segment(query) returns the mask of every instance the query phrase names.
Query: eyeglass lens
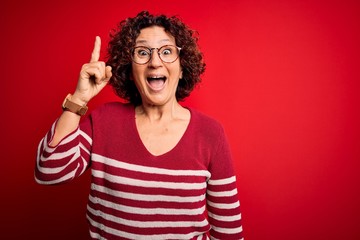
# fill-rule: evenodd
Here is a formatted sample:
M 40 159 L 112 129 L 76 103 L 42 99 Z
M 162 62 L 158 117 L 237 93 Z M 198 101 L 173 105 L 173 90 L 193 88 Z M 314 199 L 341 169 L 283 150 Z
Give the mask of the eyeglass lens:
M 170 63 L 174 62 L 178 57 L 179 55 L 179 49 L 175 46 L 170 45 L 166 45 L 159 48 L 150 48 L 143 46 L 139 46 L 134 48 L 133 54 L 132 56 L 133 60 L 135 63 L 144 64 L 150 61 L 153 52 L 156 51 L 163 62 Z

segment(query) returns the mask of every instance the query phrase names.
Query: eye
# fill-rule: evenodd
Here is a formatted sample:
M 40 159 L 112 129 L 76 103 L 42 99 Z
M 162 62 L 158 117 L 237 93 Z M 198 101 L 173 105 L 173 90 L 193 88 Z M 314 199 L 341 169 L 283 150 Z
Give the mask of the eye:
M 171 48 L 166 48 L 162 50 L 161 54 L 164 55 L 171 55 L 173 51 Z
M 148 49 L 142 48 L 137 48 L 135 51 L 136 55 L 140 56 L 141 57 L 146 57 L 150 55 L 150 51 Z

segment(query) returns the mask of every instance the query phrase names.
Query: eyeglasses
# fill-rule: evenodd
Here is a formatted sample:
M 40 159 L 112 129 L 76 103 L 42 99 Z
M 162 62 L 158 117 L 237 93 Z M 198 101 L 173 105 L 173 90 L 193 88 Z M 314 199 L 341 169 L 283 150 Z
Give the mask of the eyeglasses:
M 165 45 L 161 47 L 160 48 L 150 48 L 143 46 L 134 47 L 132 53 L 132 59 L 135 63 L 140 64 L 145 64 L 149 62 L 151 60 L 153 52 L 156 49 L 159 57 L 163 62 L 167 63 L 171 63 L 175 62 L 178 58 L 180 53 L 181 48 L 176 46 L 170 45 Z

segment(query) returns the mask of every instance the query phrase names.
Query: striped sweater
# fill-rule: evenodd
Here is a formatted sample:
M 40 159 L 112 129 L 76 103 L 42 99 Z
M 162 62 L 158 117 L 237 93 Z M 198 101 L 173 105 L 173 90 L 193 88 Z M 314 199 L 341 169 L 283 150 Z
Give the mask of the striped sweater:
M 68 182 L 82 174 L 87 169 L 91 169 L 91 187 L 87 208 L 87 216 L 91 239 L 132 239 L 136 240 L 189 239 L 242 239 L 241 216 L 234 171 L 229 147 L 222 127 L 219 123 L 195 110 L 191 109 L 191 120 L 182 138 L 172 150 L 159 156 L 152 155 L 143 144 L 136 129 L 134 108 L 131 104 L 108 103 L 95 110 L 81 122 L 77 130 L 67 136 L 55 147 L 48 146 L 54 134 L 56 122 L 39 144 L 35 172 L 35 180 L 41 184 L 56 184 Z

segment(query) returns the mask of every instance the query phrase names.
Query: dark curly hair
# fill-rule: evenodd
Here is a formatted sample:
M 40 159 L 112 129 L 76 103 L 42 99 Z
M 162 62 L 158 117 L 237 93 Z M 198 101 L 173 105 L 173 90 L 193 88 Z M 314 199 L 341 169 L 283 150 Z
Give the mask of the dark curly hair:
M 205 71 L 205 65 L 202 54 L 199 49 L 197 43 L 198 39 L 197 32 L 191 29 L 183 23 L 180 19 L 175 16 L 169 17 L 162 15 L 154 16 L 147 11 L 143 11 L 133 18 L 128 18 L 120 22 L 119 26 L 110 35 L 110 41 L 108 47 L 108 59 L 106 64 L 112 67 L 112 77 L 109 82 L 117 95 L 135 105 L 141 104 L 142 100 L 134 82 L 130 78 L 132 70 L 132 62 L 131 58 L 132 50 L 135 45 L 136 40 L 140 33 L 140 30 L 152 26 L 161 26 L 176 39 L 176 45 L 182 48 L 180 52 L 180 64 L 183 72 L 181 81 L 179 82 L 176 93 L 176 97 L 179 102 L 189 96 L 194 87 L 201 81 L 200 75 Z

